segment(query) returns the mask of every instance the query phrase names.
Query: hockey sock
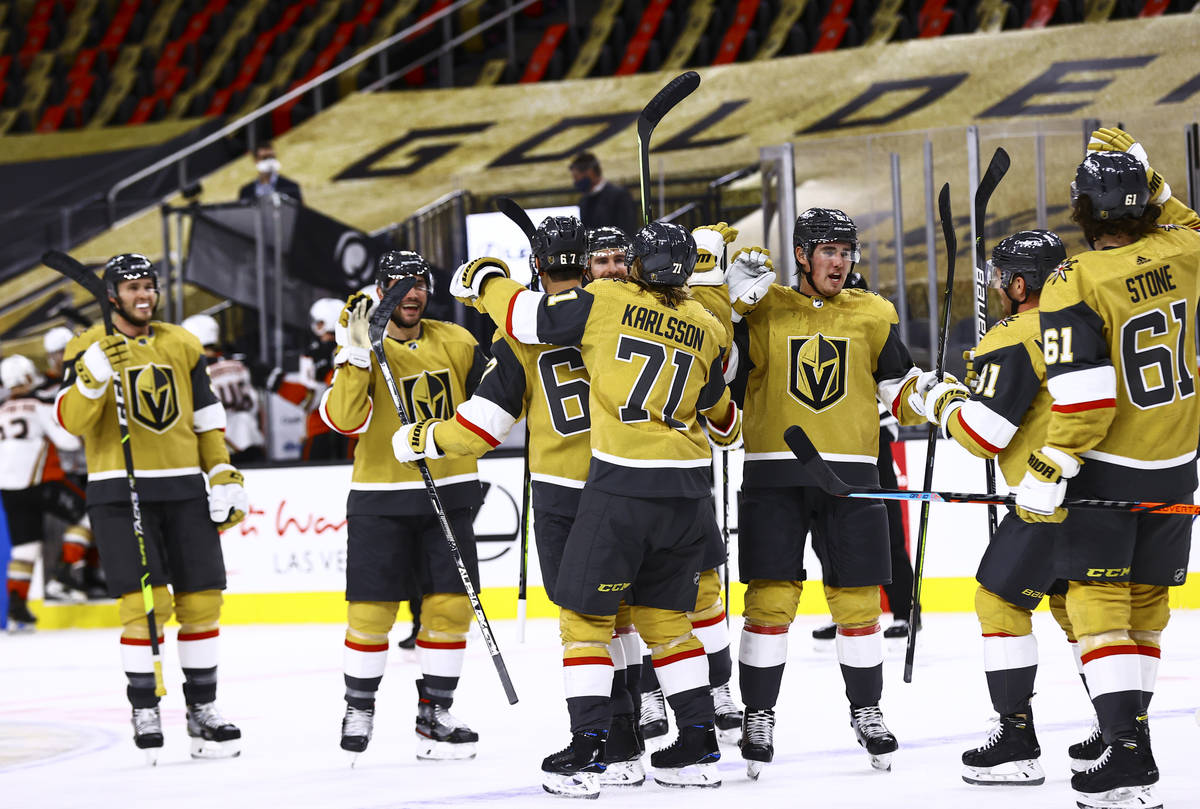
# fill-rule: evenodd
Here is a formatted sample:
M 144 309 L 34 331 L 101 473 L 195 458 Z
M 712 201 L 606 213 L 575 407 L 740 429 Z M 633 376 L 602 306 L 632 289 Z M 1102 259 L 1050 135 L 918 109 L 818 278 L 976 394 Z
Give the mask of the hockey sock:
M 626 690 L 630 697 L 633 707 L 633 714 L 639 714 L 641 707 L 641 692 L 640 687 L 642 667 L 642 652 L 645 648 L 634 626 L 617 626 L 616 633 L 622 644 L 626 666 L 625 670 Z
M 190 705 L 215 702 L 217 686 L 217 667 L 219 628 L 214 628 L 204 631 L 186 632 L 182 628 L 177 635 L 179 660 L 185 679 L 183 690 L 186 703 Z
M 708 663 L 702 647 L 687 648 L 696 641 L 689 641 L 663 651 L 654 663 L 661 688 L 675 715 L 677 727 L 701 724 L 713 725 L 714 720 L 713 700 L 708 685 Z
M 778 696 L 787 655 L 788 633 L 790 625 L 764 626 L 745 622 L 739 646 L 739 685 L 741 694 L 747 710 L 761 710 L 774 708 Z
M 1033 693 L 1038 661 L 1036 637 L 1031 634 L 1017 636 L 997 633 L 984 635 L 984 668 L 993 709 L 1002 716 L 1014 713 L 1026 713 L 1029 709 L 1029 702 Z
M 623 643 L 614 632 L 614 636 L 608 647 L 613 666 L 611 691 L 612 713 L 630 715 L 633 711 L 633 702 L 627 686 Z
M 712 606 L 701 612 L 688 614 L 692 624 L 692 632 L 701 642 L 707 655 L 709 667 L 709 685 L 715 687 L 727 683 L 731 676 L 732 664 L 728 626 L 725 620 L 725 611 L 722 603 L 719 599 Z
M 352 707 L 363 709 L 373 709 L 375 702 L 375 698 L 385 670 L 389 644 L 385 635 L 382 642 L 354 637 L 348 632 L 346 638 L 343 659 L 344 678 L 346 691 L 345 700 Z
M 1134 716 L 1141 712 L 1143 699 L 1142 688 L 1142 664 L 1137 645 L 1126 638 L 1102 643 L 1091 647 L 1083 653 L 1082 658 L 1092 700 L 1105 742 L 1111 745 L 1117 736 L 1135 732 Z
M 127 698 L 133 708 L 153 708 L 159 704 L 159 698 L 155 693 L 155 679 L 150 642 L 149 638 L 128 637 L 122 636 L 120 641 L 122 662 L 127 679 Z M 161 647 L 164 639 L 161 635 L 158 640 Z
M 836 649 L 846 689 L 846 695 L 850 703 L 857 706 L 870 706 L 878 704 L 882 694 L 883 676 L 882 672 L 883 656 L 882 634 L 878 622 L 864 627 L 851 627 L 837 626 Z
M 1148 709 L 1155 690 L 1161 652 L 1159 641 L 1161 632 L 1140 632 L 1132 631 L 1131 635 L 1136 644 L 1141 673 L 1142 709 Z
M 69 526 L 64 532 L 62 538 L 62 547 L 61 551 L 62 561 L 69 565 L 73 565 L 84 560 L 92 543 L 92 536 L 90 530 L 83 525 L 77 525 Z
M 1080 644 L 1076 641 L 1069 641 L 1069 646 L 1076 666 L 1077 672 L 1086 691 L 1088 691 L 1088 684 L 1086 675 L 1084 669 Z
M 416 644 L 421 672 L 429 698 L 434 702 L 446 708 L 451 707 L 465 658 L 466 644 L 466 635 L 437 632 L 422 627 L 416 640 Z
M 606 730 L 610 727 L 613 710 L 614 666 L 608 647 L 585 643 L 570 643 L 564 648 L 563 659 L 564 688 L 572 733 L 587 730 Z
M 40 543 L 25 543 L 14 546 L 11 551 L 12 555 L 7 568 L 7 591 L 16 593 L 21 599 L 27 599 L 38 553 L 40 547 Z

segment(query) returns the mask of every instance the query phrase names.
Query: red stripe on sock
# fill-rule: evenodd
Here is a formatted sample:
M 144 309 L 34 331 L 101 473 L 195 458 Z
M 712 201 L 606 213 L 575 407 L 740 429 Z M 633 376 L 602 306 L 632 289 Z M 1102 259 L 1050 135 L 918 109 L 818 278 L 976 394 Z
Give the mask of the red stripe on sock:
M 787 634 L 791 625 L 771 626 L 765 626 L 747 623 L 743 626 L 745 631 L 757 634 L 774 635 Z
M 867 627 L 847 628 L 838 626 L 837 633 L 843 636 L 854 637 L 867 636 L 881 631 L 880 625 L 878 623 Z
M 563 666 L 597 665 L 612 666 L 613 664 L 610 658 L 597 656 L 593 657 L 585 657 L 563 658 Z
M 415 643 L 417 647 L 429 649 L 440 649 L 444 650 L 453 649 L 466 649 L 466 640 L 449 642 L 439 642 L 423 640 L 418 638 Z
M 1095 649 L 1082 655 L 1082 660 L 1085 664 L 1097 659 L 1112 655 L 1135 654 L 1139 654 L 1139 647 L 1132 645 L 1122 645 L 1118 646 L 1106 646 Z
M 705 652 L 702 647 L 696 649 L 679 652 L 661 659 L 655 659 L 651 662 L 656 669 L 679 661 L 696 657 L 701 657 L 705 656 Z
M 120 643 L 124 645 L 143 646 L 151 646 L 150 638 L 129 638 L 122 636 L 120 639 Z M 160 636 L 158 639 L 159 644 L 164 643 L 164 637 Z
M 982 637 L 1019 637 L 1013 634 L 1005 633 L 983 633 Z
M 725 614 L 723 610 L 719 615 L 699 621 L 693 621 L 692 624 L 693 628 L 702 628 L 718 624 L 725 620 Z
M 636 630 L 633 625 L 615 627 L 615 635 L 624 635 L 633 634 Z
M 1159 647 L 1142 645 L 1138 645 L 1136 648 L 1138 654 L 1156 658 L 1161 658 L 1161 651 Z
M 346 647 L 356 651 L 365 652 L 382 652 L 388 650 L 388 645 L 386 642 L 381 644 L 365 644 L 352 641 L 348 639 L 345 642 Z
M 208 631 L 193 633 L 186 633 L 180 632 L 177 636 L 178 641 L 182 642 L 189 641 L 197 641 L 212 638 L 219 636 L 219 627 Z

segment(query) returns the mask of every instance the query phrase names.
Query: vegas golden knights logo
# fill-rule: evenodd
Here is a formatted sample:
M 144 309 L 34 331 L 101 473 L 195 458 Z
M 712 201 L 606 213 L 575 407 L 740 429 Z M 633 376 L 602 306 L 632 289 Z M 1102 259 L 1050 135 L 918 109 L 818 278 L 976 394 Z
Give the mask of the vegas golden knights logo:
M 405 378 L 401 382 L 406 405 L 410 419 L 419 420 L 430 418 L 445 420 L 452 418 L 455 410 L 452 394 L 450 371 L 444 370 L 427 371 L 418 376 Z
M 180 415 L 174 369 L 168 366 L 150 365 L 132 368 L 128 372 L 128 386 L 130 415 L 144 427 L 156 433 L 164 433 L 174 425 Z
M 845 338 L 829 338 L 819 333 L 811 336 L 793 336 L 788 338 L 790 370 L 789 375 L 789 392 L 800 402 L 814 411 L 819 412 L 836 404 L 846 394 L 846 371 L 849 339 Z

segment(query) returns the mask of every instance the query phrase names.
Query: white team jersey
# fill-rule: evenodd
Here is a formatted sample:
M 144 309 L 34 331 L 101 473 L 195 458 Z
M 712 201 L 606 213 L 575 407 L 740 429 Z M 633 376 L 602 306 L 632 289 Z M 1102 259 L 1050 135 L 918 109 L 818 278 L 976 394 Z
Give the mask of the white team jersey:
M 29 395 L 11 398 L 0 406 L 0 490 L 22 490 L 41 484 L 50 442 L 64 452 L 78 450 L 81 446 L 80 439 L 69 433 L 56 422 L 53 405 Z
M 252 385 L 249 369 L 240 360 L 221 357 L 210 361 L 208 369 L 214 391 L 224 407 L 226 414 L 225 439 L 232 451 L 239 452 L 253 446 L 263 446 L 265 441 L 261 426 L 261 399 L 259 393 Z

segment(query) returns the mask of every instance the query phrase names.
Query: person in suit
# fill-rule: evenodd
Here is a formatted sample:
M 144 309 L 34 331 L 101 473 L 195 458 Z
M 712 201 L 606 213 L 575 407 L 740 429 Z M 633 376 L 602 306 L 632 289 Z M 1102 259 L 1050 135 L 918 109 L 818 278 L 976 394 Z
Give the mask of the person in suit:
M 580 152 L 572 160 L 569 166 L 574 187 L 583 193 L 579 203 L 581 220 L 585 228 L 592 229 L 608 226 L 620 228 L 625 234 L 637 232 L 637 209 L 631 196 L 626 189 L 604 179 L 598 158 L 592 152 Z
M 275 193 L 292 198 L 297 202 L 303 202 L 300 186 L 294 181 L 280 174 L 280 162 L 276 156 L 274 148 L 270 141 L 256 147 L 252 153 L 257 174 L 257 179 L 241 187 L 238 196 L 240 202 L 254 203 L 260 197 Z

